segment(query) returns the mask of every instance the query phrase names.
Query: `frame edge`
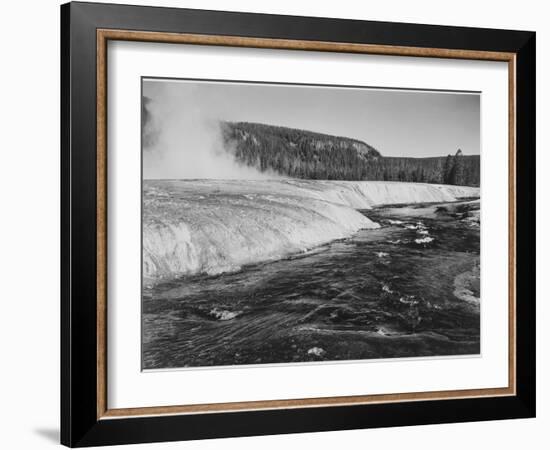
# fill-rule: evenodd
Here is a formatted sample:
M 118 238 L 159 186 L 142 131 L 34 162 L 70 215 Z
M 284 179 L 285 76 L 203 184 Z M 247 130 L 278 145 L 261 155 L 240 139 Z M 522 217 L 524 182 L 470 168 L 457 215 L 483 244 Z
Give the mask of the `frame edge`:
M 97 384 L 96 375 L 86 375 L 86 382 L 73 385 L 75 375 L 82 374 L 83 362 L 73 360 L 76 351 L 73 347 L 73 338 L 78 334 L 76 344 L 82 344 L 82 332 L 72 328 L 73 318 L 82 318 L 82 308 L 75 312 L 71 307 L 74 301 L 72 283 L 73 254 L 78 255 L 70 246 L 76 239 L 73 233 L 72 189 L 75 184 L 73 180 L 73 113 L 70 105 L 75 104 L 71 84 L 76 78 L 72 69 L 78 66 L 76 48 L 72 46 L 78 25 L 85 25 L 79 35 L 89 32 L 100 24 L 95 14 L 87 22 L 82 14 L 96 8 L 107 12 L 112 5 L 75 3 L 61 5 L 61 407 L 61 443 L 68 446 L 84 446 L 159 441 L 157 433 L 148 434 L 149 427 L 156 429 L 175 425 L 179 416 L 169 416 L 108 420 L 90 420 L 87 401 L 82 404 L 78 401 L 88 396 L 79 391 L 93 378 Z M 516 209 L 517 216 L 516 230 L 526 230 L 517 236 L 518 260 L 524 269 L 518 272 L 517 297 L 528 300 L 518 303 L 518 312 L 527 322 L 518 325 L 518 348 L 516 369 L 518 384 L 517 396 L 496 401 L 503 409 L 493 413 L 495 419 L 534 417 L 536 412 L 535 384 L 534 323 L 535 316 L 534 293 L 534 258 L 535 154 L 535 33 L 513 32 L 522 34 L 523 44 L 517 51 L 517 114 L 522 120 L 517 120 L 516 151 L 517 161 L 516 172 L 517 196 L 522 199 L 523 206 Z M 195 431 L 189 429 L 171 430 L 163 440 L 173 440 L 337 430 L 387 426 L 389 409 L 381 412 L 382 418 L 369 421 L 365 418 L 380 408 L 368 409 L 360 406 L 338 407 L 349 423 L 338 420 L 334 423 L 326 423 L 326 408 L 320 408 L 308 418 L 303 410 L 297 408 L 296 413 L 266 411 L 253 413 L 252 422 L 258 424 L 257 433 L 245 430 L 235 422 L 249 419 L 246 412 L 232 413 L 230 418 L 225 414 L 214 414 L 212 420 L 204 420 L 191 416 L 189 424 L 219 423 L 223 415 L 235 426 L 235 430 L 222 426 L 218 434 L 210 430 Z M 457 407 L 457 412 L 434 420 L 422 407 L 430 402 L 423 401 L 417 406 L 396 405 L 392 411 L 420 411 L 420 417 L 413 418 L 411 425 L 446 422 L 453 419 L 458 422 L 491 419 L 476 416 L 470 419 L 461 416 L 475 404 L 479 406 L 479 416 L 490 409 L 486 402 L 471 400 L 466 403 L 450 399 L 447 408 Z M 260 423 L 260 419 L 283 417 L 281 425 Z M 308 423 L 300 428 L 292 422 L 301 418 Z M 397 418 L 391 426 L 404 425 Z M 81 158 L 74 162 L 74 168 L 83 163 Z M 94 335 L 94 346 L 100 337 Z M 519 361 L 520 353 L 525 357 Z

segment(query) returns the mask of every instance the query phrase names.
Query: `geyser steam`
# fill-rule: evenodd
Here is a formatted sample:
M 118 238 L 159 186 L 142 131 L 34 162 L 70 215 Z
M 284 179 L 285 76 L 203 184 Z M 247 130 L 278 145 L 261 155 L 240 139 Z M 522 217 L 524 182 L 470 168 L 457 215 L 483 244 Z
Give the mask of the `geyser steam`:
M 258 179 L 273 178 L 274 174 L 262 173 L 255 169 L 238 163 L 231 148 L 224 144 L 222 137 L 220 123 L 225 117 L 222 98 L 212 98 L 207 89 L 201 89 L 201 85 L 182 82 L 167 83 L 167 81 L 143 80 L 143 126 L 142 130 L 143 150 L 143 179 Z

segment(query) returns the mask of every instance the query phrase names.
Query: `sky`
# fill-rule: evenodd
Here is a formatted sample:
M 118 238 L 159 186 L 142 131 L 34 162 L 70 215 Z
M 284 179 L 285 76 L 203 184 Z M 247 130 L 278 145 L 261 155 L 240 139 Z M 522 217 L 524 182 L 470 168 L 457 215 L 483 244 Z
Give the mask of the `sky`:
M 169 177 L 176 166 L 187 163 L 189 173 L 172 174 L 176 177 L 188 177 L 195 171 L 212 170 L 212 156 L 220 163 L 220 141 L 216 131 L 218 120 L 255 122 L 301 129 L 358 139 L 374 147 L 384 156 L 426 157 L 453 154 L 460 148 L 465 155 L 480 154 L 480 95 L 476 93 L 460 93 L 315 86 L 225 82 L 212 82 L 165 79 L 143 79 L 143 96 L 150 99 L 151 123 L 146 125 L 161 136 L 151 148 L 144 147 L 144 176 Z M 247 177 L 244 172 L 234 176 Z M 222 169 L 221 177 L 227 171 Z

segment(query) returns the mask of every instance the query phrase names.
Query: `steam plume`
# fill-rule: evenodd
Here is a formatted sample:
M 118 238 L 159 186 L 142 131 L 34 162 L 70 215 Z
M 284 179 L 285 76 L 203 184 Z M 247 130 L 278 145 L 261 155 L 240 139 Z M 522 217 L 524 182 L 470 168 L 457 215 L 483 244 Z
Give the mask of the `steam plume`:
M 181 89 L 174 89 L 174 84 L 145 79 L 143 89 L 144 100 L 143 107 L 143 178 L 148 179 L 256 179 L 274 178 L 274 174 L 263 173 L 252 167 L 244 166 L 236 161 L 233 151 L 223 142 L 220 123 L 225 117 L 223 99 L 211 97 L 207 91 L 196 84 L 180 83 Z

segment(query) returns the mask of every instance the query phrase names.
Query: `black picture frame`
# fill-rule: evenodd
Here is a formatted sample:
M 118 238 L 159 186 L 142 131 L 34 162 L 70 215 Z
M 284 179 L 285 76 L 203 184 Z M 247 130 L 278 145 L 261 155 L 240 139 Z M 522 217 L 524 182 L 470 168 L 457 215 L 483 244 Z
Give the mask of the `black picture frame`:
M 61 397 L 61 444 L 73 447 L 321 431 L 535 417 L 535 131 L 535 48 L 536 34 L 532 32 L 257 14 L 72 2 L 61 6 Z M 98 29 L 130 30 L 331 42 L 514 53 L 516 57 L 516 114 L 515 121 L 516 175 L 516 362 L 515 366 L 516 394 L 510 396 L 364 404 L 283 409 L 130 417 L 111 419 L 98 417 L 98 399 L 97 266 L 97 108 L 96 54 Z

